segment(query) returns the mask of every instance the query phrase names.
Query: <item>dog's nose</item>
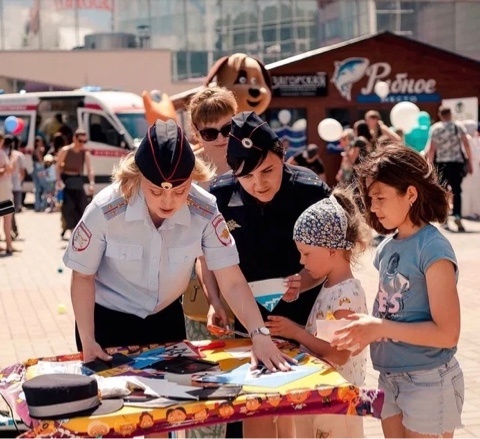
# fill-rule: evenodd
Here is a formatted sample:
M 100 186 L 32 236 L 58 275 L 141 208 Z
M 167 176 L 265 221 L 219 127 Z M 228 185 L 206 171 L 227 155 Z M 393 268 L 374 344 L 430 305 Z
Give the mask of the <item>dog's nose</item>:
M 251 97 L 256 98 L 260 96 L 260 90 L 256 88 L 250 88 L 249 91 L 248 91 Z

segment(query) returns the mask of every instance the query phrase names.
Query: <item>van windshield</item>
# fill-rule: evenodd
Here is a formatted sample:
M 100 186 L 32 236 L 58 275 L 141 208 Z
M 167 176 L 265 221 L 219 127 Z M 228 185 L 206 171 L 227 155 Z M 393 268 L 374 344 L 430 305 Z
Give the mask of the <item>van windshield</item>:
M 138 145 L 147 132 L 148 126 L 144 113 L 116 113 L 117 117 L 133 139 L 134 146 L 138 146 Z

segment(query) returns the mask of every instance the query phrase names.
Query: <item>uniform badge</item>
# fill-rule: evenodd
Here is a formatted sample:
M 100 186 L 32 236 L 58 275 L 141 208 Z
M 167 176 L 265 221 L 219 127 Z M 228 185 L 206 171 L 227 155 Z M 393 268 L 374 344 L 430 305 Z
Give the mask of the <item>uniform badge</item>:
M 237 228 L 238 228 L 242 227 L 234 220 L 229 220 L 226 224 L 229 231 L 231 232 Z
M 80 252 L 86 249 L 89 245 L 92 234 L 83 221 L 77 226 L 73 235 L 72 242 L 72 247 L 74 251 Z
M 215 217 L 212 222 L 216 234 L 220 242 L 225 246 L 231 245 L 232 239 L 228 227 L 223 216 L 220 214 Z

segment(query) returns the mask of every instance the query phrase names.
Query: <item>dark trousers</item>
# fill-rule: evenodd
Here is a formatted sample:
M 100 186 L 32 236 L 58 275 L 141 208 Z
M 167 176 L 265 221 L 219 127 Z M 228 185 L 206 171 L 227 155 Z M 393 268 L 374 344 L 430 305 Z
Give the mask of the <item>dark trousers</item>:
M 75 190 L 64 188 L 63 191 L 63 195 L 62 214 L 65 220 L 66 228 L 68 230 L 73 230 L 82 217 L 84 211 L 88 204 L 88 200 L 86 195 L 83 189 L 79 190 Z
M 181 341 L 186 338 L 183 313 L 183 309 L 179 299 L 177 299 L 169 306 L 157 313 L 149 316 L 144 319 L 134 315 L 111 310 L 95 303 L 94 315 L 95 335 L 96 340 L 102 348 L 113 347 L 158 344 Z M 77 327 L 75 325 L 75 335 L 77 347 L 80 352 L 82 351 L 82 346 Z
M 449 186 L 452 192 L 453 196 L 453 215 L 456 217 L 461 217 L 461 193 L 462 191 L 461 186 L 464 175 L 463 172 L 464 167 L 463 163 L 456 162 L 452 162 L 438 163 L 437 161 L 436 166 L 439 177 L 442 184 Z

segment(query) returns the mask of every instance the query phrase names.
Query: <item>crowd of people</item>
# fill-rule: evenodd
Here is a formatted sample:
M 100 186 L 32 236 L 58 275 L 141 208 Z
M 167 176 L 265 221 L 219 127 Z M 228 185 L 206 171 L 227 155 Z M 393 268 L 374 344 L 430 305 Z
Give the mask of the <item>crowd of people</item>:
M 270 338 L 278 335 L 298 343 L 305 351 L 331 362 L 346 380 L 358 386 L 364 385 L 368 345 L 374 369 L 380 372 L 379 384 L 385 395 L 381 421 L 385 437 L 450 436 L 460 427 L 464 392 L 463 374 L 455 356 L 460 329 L 460 310 L 457 291 L 458 265 L 450 242 L 433 224 L 446 226 L 451 209 L 459 232 L 465 229 L 462 223 L 462 181 L 478 177 L 480 169 L 477 125 L 453 122 L 449 108 L 439 108 L 439 122 L 433 125 L 424 155 L 402 145 L 402 133 L 388 128 L 374 110 L 341 134 L 342 160 L 333 191 L 326 184 L 318 146 L 313 144 L 286 162 L 284 146 L 267 122 L 253 112 L 239 112 L 232 92 L 219 86 L 199 91 L 190 101 L 191 130 L 197 145 L 194 151 L 181 128 L 172 120 L 155 122 L 148 130 L 139 147 L 123 158 L 113 172 L 112 184 L 94 196 L 90 204 L 83 189 L 83 175 L 86 170 L 92 196 L 94 179 L 85 130 L 74 131 L 70 145 L 53 132 L 52 139 L 60 142 L 47 151 L 42 136 L 36 138 L 33 154 L 37 212 L 51 208 L 57 190 L 62 188 L 64 229 L 73 230 L 63 261 L 72 271 L 71 293 L 76 322 L 75 336 L 85 361 L 109 358 L 106 347 L 170 342 L 186 338 L 193 340 L 230 335 L 232 327 L 249 334 L 252 340 L 252 368 L 261 363 L 270 370 L 288 370 L 291 364 Z M 313 415 L 263 418 L 263 422 L 243 421 L 243 437 L 363 437 L 362 417 Z M 19 209 L 25 167 L 14 138 L 0 136 L 0 199 L 14 198 Z M 354 263 L 371 242 L 372 231 L 381 236 L 374 261 L 379 274 L 379 289 L 369 315 L 364 289 L 353 273 Z M 257 304 L 247 282 L 283 277 L 287 291 L 272 313 Z M 211 307 L 202 320 L 185 318 L 181 298 L 192 278 L 199 283 Z M 330 318 L 351 320 L 330 343 L 316 337 L 316 320 Z M 239 437 L 238 424 L 187 432 L 188 436 Z M 10 229 L 12 218 L 4 217 L 7 253 L 13 252 Z M 235 317 L 231 322 L 226 303 Z M 469 208 L 477 209 L 469 199 Z
M 50 142 L 46 142 L 46 132 L 38 130 L 31 153 L 32 167 L 30 174 L 33 183 L 34 193 L 34 211 L 50 213 L 61 210 L 61 237 L 63 238 L 67 230 L 73 230 L 81 217 L 94 191 L 94 176 L 89 153 L 85 147 L 88 140 L 85 131 L 80 129 L 69 135 L 67 128 L 53 133 L 49 136 Z M 0 200 L 13 200 L 15 208 L 15 214 L 5 216 L 3 220 L 6 248 L 1 250 L 5 250 L 6 255 L 12 255 L 16 250 L 11 243 L 20 235 L 15 215 L 23 210 L 25 202 L 25 193 L 23 189 L 23 183 L 27 175 L 26 162 L 22 140 L 17 136 L 0 132 Z M 83 176 L 86 169 L 89 180 L 88 193 L 84 190 Z

